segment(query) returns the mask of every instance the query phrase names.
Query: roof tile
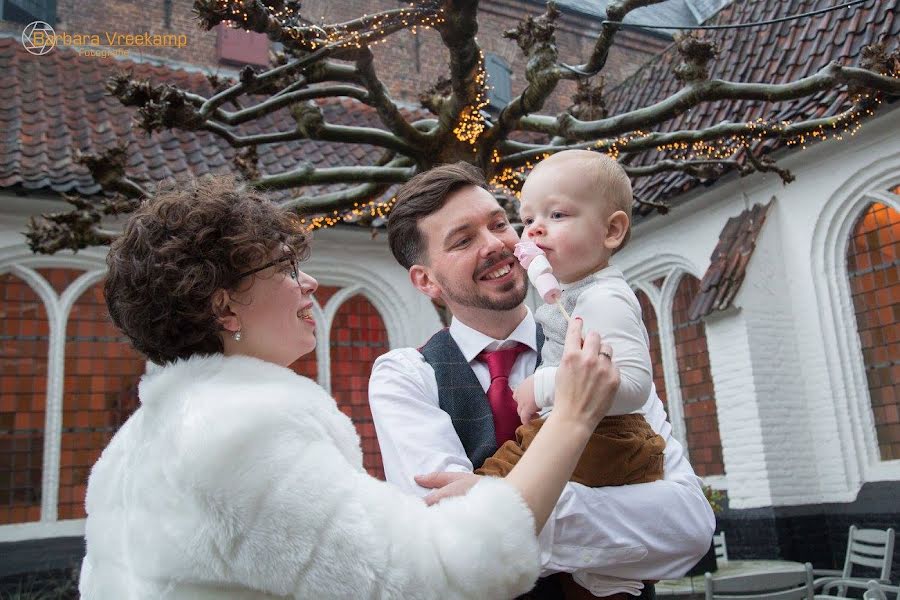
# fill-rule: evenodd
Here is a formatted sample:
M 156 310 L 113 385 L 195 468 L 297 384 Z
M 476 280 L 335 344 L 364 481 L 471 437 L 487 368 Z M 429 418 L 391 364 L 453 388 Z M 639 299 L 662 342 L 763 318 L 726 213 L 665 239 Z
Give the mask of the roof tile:
M 767 204 L 758 204 L 729 219 L 721 231 L 719 241 L 710 258 L 710 264 L 700 283 L 698 292 L 688 310 L 691 321 L 710 314 L 716 310 L 723 310 L 729 307 L 740 288 L 746 273 L 746 268 L 752 255 L 772 201 Z
M 708 63 L 711 77 L 732 81 L 785 83 L 812 74 L 835 59 L 847 64 L 856 64 L 862 46 L 878 41 L 883 35 L 892 40 L 900 36 L 898 0 L 866 2 L 848 9 L 752 29 L 736 29 L 705 32 L 716 40 L 720 54 Z M 837 114 L 849 105 L 846 88 L 822 92 L 810 98 L 768 105 L 749 101 L 726 101 L 705 103 L 659 126 L 658 130 L 701 129 L 725 120 L 740 122 L 758 117 L 791 120 L 802 120 Z M 606 100 L 612 114 L 619 114 L 657 102 L 679 90 L 683 85 L 673 76 L 671 66 L 679 61 L 673 45 L 665 52 L 648 62 L 633 76 L 612 90 Z M 717 14 L 709 23 L 718 24 L 752 22 L 834 6 L 832 0 L 804 0 L 788 3 L 777 0 L 761 0 L 753 2 L 734 2 Z M 648 200 L 670 200 L 701 183 L 683 173 L 662 173 L 635 181 L 635 197 Z M 668 157 L 666 153 L 647 151 L 630 162 L 633 166 L 646 165 Z M 783 148 L 785 144 L 780 140 L 769 140 L 761 145 L 767 153 Z M 640 204 L 635 211 L 644 216 L 654 209 Z
M 128 70 L 133 78 L 171 83 L 207 96 L 213 91 L 205 75 L 156 65 L 82 57 L 71 51 L 59 48 L 44 56 L 34 56 L 26 52 L 17 39 L 3 37 L 0 41 L 0 69 L 8 75 L 0 89 L 0 188 L 20 185 L 29 189 L 45 188 L 88 195 L 102 193 L 84 167 L 75 162 L 75 153 L 102 153 L 123 140 L 127 145 L 126 164 L 129 177 L 141 184 L 174 176 L 199 175 L 228 169 L 235 152 L 227 143 L 207 132 L 161 131 L 150 136 L 132 124 L 136 108 L 124 106 L 105 91 L 105 82 L 110 75 Z M 263 146 L 259 149 L 261 173 L 272 174 L 295 168 L 302 160 L 317 166 L 372 164 L 381 156 L 381 149 L 366 145 L 294 141 L 286 143 Z M 348 97 L 319 102 L 327 121 L 335 124 L 383 128 L 374 109 Z M 240 135 L 293 130 L 296 125 L 288 110 L 282 110 L 236 128 Z M 342 189 L 341 184 L 308 188 L 304 193 Z M 288 197 L 291 191 L 272 193 L 275 198 Z M 422 118 L 424 114 L 416 112 L 412 118 Z

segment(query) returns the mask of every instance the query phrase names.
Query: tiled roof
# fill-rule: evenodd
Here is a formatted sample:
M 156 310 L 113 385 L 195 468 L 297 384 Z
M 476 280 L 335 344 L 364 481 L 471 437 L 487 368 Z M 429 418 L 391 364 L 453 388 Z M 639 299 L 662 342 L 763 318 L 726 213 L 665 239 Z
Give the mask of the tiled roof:
M 741 82 L 786 83 L 814 73 L 832 61 L 857 66 L 862 47 L 884 38 L 891 46 L 900 35 L 900 0 L 871 0 L 862 4 L 817 16 L 756 28 L 706 31 L 717 43 L 720 54 L 709 62 L 710 77 Z M 836 114 L 849 106 L 846 90 L 838 88 L 798 100 L 770 104 L 754 101 L 721 101 L 704 103 L 658 127 L 659 132 L 703 128 L 725 121 L 747 121 L 760 117 L 778 120 L 799 120 Z M 619 114 L 658 102 L 683 88 L 671 71 L 680 61 L 673 45 L 664 53 L 648 62 L 633 76 L 611 91 L 605 100 L 611 114 Z M 778 0 L 756 0 L 751 2 L 735 2 L 723 9 L 709 22 L 719 24 L 753 22 L 835 6 L 833 0 L 800 0 L 788 3 Z M 669 172 L 636 180 L 635 196 L 647 200 L 668 200 L 695 187 L 697 180 L 682 173 Z M 635 166 L 652 164 L 666 156 L 655 151 L 642 153 L 631 164 Z M 765 143 L 766 152 L 770 152 L 784 146 L 783 142 L 771 140 Z M 642 205 L 638 212 L 645 214 L 654 209 Z
M 756 241 L 765 222 L 766 216 L 772 201 L 765 205 L 758 204 L 729 219 L 721 232 L 719 241 L 710 258 L 710 265 L 700 283 L 699 290 L 689 309 L 689 317 L 691 321 L 710 314 L 714 311 L 728 308 L 736 295 L 745 277 L 747 265 L 756 246 Z
M 169 83 L 208 96 L 212 90 L 205 74 L 149 64 L 78 56 L 74 51 L 58 48 L 42 57 L 28 54 L 17 38 L 0 38 L 0 72 L 4 73 L 0 93 L 0 188 L 13 186 L 92 195 L 100 193 L 101 189 L 84 166 L 75 162 L 76 151 L 99 154 L 123 142 L 127 145 L 126 174 L 139 183 L 157 182 L 166 178 L 231 170 L 235 150 L 219 138 L 207 132 L 161 131 L 149 136 L 131 122 L 136 108 L 124 106 L 105 91 L 107 77 L 124 70 L 130 71 L 133 78 Z M 260 174 L 276 174 L 295 168 L 303 160 L 317 167 L 328 167 L 375 163 L 382 151 L 369 145 L 306 141 L 294 141 L 258 147 Z M 349 126 L 379 127 L 379 119 L 374 109 L 348 97 L 320 103 L 326 122 Z M 286 108 L 243 126 L 237 131 L 242 134 L 294 130 L 295 122 Z M 304 191 L 339 189 L 344 186 L 324 186 L 317 188 L 309 187 Z M 285 191 L 275 195 L 288 197 L 291 192 Z

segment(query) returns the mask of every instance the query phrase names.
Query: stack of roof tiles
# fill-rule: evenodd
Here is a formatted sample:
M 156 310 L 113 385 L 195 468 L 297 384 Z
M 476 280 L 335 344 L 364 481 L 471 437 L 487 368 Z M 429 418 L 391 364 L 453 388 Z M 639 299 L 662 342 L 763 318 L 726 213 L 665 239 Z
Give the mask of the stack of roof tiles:
M 719 241 L 710 258 L 710 265 L 700 283 L 698 292 L 689 309 L 689 319 L 692 321 L 729 307 L 737 294 L 746 275 L 747 266 L 754 251 L 772 201 L 765 205 L 759 204 L 745 210 L 739 215 L 729 219 L 721 232 Z

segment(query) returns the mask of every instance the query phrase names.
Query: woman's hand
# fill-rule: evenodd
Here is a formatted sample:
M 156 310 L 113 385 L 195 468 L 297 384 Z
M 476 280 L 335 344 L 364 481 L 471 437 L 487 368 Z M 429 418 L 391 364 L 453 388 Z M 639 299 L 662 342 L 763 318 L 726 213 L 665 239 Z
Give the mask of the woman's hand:
M 473 473 L 453 472 L 434 472 L 427 474 L 415 476 L 416 484 L 426 488 L 437 488 L 423 499 L 429 507 L 448 497 L 461 496 L 466 494 L 482 477 Z
M 592 431 L 609 410 L 619 385 L 619 372 L 612 361 L 612 347 L 603 343 L 598 333 L 593 331 L 588 333 L 582 345 L 582 319 L 573 317 L 569 323 L 564 347 L 564 351 L 556 377 L 554 413 L 568 421 L 583 423 Z

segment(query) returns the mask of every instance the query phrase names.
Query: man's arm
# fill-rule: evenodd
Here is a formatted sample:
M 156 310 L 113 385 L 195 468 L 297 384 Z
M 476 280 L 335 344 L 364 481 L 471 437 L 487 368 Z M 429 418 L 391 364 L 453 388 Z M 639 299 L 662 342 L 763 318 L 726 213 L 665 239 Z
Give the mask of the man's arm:
M 661 402 L 653 390 L 645 415 L 652 428 L 666 440 L 664 480 L 649 483 L 615 487 L 589 488 L 573 482 L 567 485 L 554 512 L 540 536 L 544 573 L 585 569 L 604 575 L 627 579 L 665 579 L 681 577 L 709 548 L 715 525 L 715 518 L 703 493 L 701 484 L 687 460 L 681 445 L 673 436 Z
M 567 485 L 555 510 L 540 535 L 544 572 L 571 571 L 587 568 L 599 573 L 620 578 L 651 579 L 679 577 L 708 550 L 714 526 L 714 517 L 679 443 L 673 438 L 661 403 L 653 393 L 645 416 L 650 424 L 666 441 L 665 480 L 651 483 L 619 487 L 589 488 L 573 483 Z M 472 467 L 447 414 L 439 408 L 437 386 L 431 368 L 414 349 L 400 349 L 384 355 L 375 362 L 369 386 L 369 400 L 381 449 L 387 480 L 409 492 L 423 496 L 430 491 L 415 484 L 413 476 L 436 471 L 471 471 Z
M 424 496 L 433 491 L 416 485 L 414 476 L 434 472 L 451 471 L 472 473 L 473 468 L 456 433 L 448 414 L 439 408 L 437 387 L 433 370 L 415 349 L 406 348 L 390 351 L 378 358 L 373 366 L 369 384 L 369 402 L 381 451 L 386 480 L 413 495 Z

